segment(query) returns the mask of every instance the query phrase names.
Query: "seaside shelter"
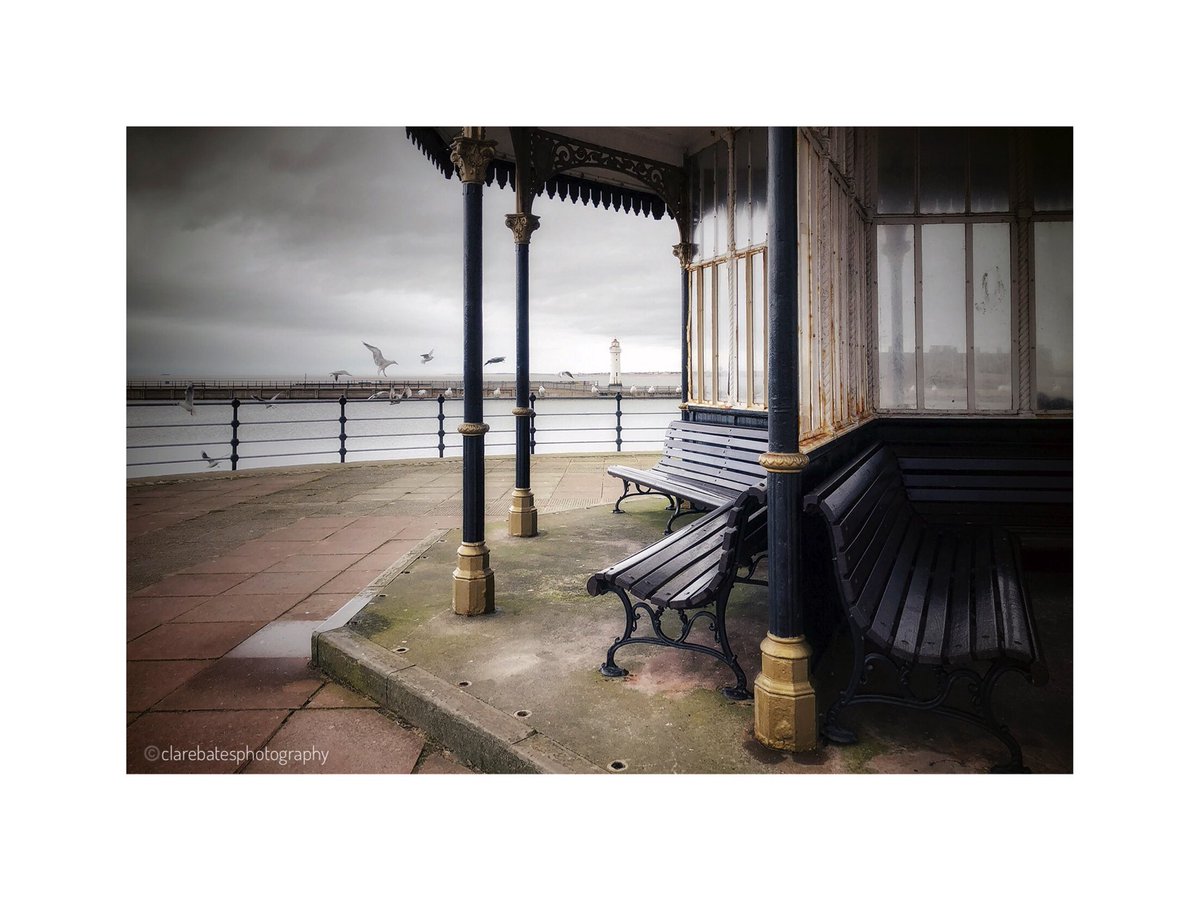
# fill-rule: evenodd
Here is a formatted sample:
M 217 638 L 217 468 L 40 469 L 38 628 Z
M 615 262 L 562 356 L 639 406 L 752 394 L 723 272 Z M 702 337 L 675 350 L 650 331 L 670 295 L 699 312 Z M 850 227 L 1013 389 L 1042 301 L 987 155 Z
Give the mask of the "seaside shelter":
M 981 480 L 969 503 L 1020 501 L 1022 548 L 1060 554 L 1069 547 L 1072 437 L 1072 129 L 1066 128 L 980 127 L 667 127 L 663 128 L 409 127 L 406 134 L 443 176 L 462 181 L 465 411 L 462 542 L 447 587 L 455 612 L 471 617 L 494 611 L 494 576 L 483 530 L 483 452 L 488 426 L 482 419 L 482 216 L 503 215 L 515 241 L 517 350 L 516 473 L 509 517 L 510 536 L 537 535 L 537 509 L 530 474 L 529 335 L 529 256 L 539 222 L 534 205 L 554 199 L 594 205 L 599 216 L 620 212 L 675 220 L 679 241 L 668 250 L 679 260 L 681 421 L 759 430 L 765 434 L 768 622 L 754 694 L 755 738 L 768 747 L 797 751 L 816 746 L 821 726 L 808 666 L 813 652 L 828 642 L 840 615 L 829 600 L 840 590 L 825 529 L 804 498 L 878 445 L 894 449 L 916 500 L 966 505 L 938 494 L 946 484 L 919 471 L 931 461 L 976 459 L 980 470 L 956 476 L 955 487 Z M 962 580 L 953 562 L 931 549 L 932 592 L 938 590 L 937 572 Z M 1036 495 L 1034 461 L 1055 471 L 1054 490 Z M 929 634 L 928 608 L 915 608 L 914 637 Z M 1003 468 L 1007 482 L 997 483 L 989 469 Z

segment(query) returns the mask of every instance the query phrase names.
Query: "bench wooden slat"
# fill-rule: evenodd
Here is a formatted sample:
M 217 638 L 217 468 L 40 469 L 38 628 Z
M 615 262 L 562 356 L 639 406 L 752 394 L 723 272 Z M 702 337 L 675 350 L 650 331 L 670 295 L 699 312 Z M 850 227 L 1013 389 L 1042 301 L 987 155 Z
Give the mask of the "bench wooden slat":
M 945 656 L 947 660 L 957 664 L 970 660 L 971 650 L 971 612 L 973 589 L 971 580 L 974 552 L 973 542 L 967 538 L 960 543 L 954 573 L 953 592 L 949 600 L 947 619 Z
M 952 533 L 942 533 L 940 539 L 928 601 L 928 606 L 917 655 L 919 661 L 925 663 L 936 663 L 942 661 L 952 581 L 959 550 L 957 536 Z
M 697 542 L 689 542 L 682 552 L 661 553 L 640 562 L 617 577 L 616 583 L 640 597 L 660 596 L 664 585 L 671 581 L 678 573 L 691 570 L 699 562 L 704 568 L 715 564 L 713 558 L 720 550 L 724 543 L 724 527 L 717 530 L 704 533 Z
M 991 488 L 1007 490 L 1018 489 L 1038 489 L 1070 492 L 1072 488 L 1072 480 L 1070 476 L 1036 476 L 1009 474 L 997 474 L 981 475 L 956 473 L 952 474 L 910 474 L 903 480 L 910 489 L 929 488 L 944 488 L 950 490 L 963 490 L 983 488 Z
M 1060 459 L 1014 458 L 997 459 L 952 457 L 948 458 L 928 457 L 912 457 L 896 456 L 900 467 L 906 473 L 925 470 L 944 471 L 1007 471 L 1027 473 L 1044 471 L 1070 474 L 1073 469 L 1073 461 Z
M 904 595 L 903 608 L 894 628 L 891 648 L 902 660 L 912 660 L 915 655 L 921 621 L 926 607 L 934 559 L 938 543 L 938 534 L 927 530 L 922 535 L 921 547 Z
M 974 625 L 972 637 L 972 652 L 976 657 L 993 655 L 999 644 L 996 611 L 997 606 L 995 565 L 990 533 L 980 529 L 975 536 L 975 588 Z
M 1053 490 L 1042 491 L 1030 490 L 1002 490 L 974 489 L 958 490 L 942 488 L 911 488 L 908 493 L 912 502 L 969 501 L 980 503 L 1026 503 L 1069 504 L 1072 500 L 1072 492 Z
M 911 511 L 902 505 L 899 510 L 897 519 L 878 558 L 872 561 L 870 572 L 864 578 L 861 590 L 856 595 L 857 600 L 851 609 L 851 615 L 861 629 L 869 628 L 890 581 L 897 570 L 906 571 L 910 567 L 919 546 L 920 528 L 911 515 Z
M 993 555 L 997 562 L 997 584 L 1000 607 L 999 625 L 1002 639 L 1001 645 L 1006 655 L 1025 662 L 1033 661 L 1035 650 L 1030 627 L 1021 594 L 1021 587 L 1018 581 L 1020 570 L 1011 538 L 1006 532 L 992 531 Z

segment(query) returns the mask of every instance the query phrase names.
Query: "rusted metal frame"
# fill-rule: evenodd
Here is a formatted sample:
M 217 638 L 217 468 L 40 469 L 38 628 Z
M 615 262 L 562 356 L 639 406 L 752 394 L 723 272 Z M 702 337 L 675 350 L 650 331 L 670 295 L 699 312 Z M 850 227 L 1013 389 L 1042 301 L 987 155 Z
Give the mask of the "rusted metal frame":
M 803 128 L 798 144 L 797 180 L 798 184 L 797 196 L 798 222 L 798 281 L 799 325 L 797 339 L 799 343 L 799 379 L 798 390 L 800 418 L 799 433 L 803 438 L 812 433 L 814 428 L 812 393 L 814 388 L 812 374 L 815 370 L 813 360 L 813 305 L 812 204 L 811 175 L 814 156 L 810 139 Z
M 622 152 L 540 129 L 530 129 L 532 159 L 535 173 L 545 181 L 554 176 L 573 169 L 594 168 L 615 172 L 640 182 L 662 199 L 673 218 L 681 222 L 687 213 L 684 194 L 687 183 L 686 174 L 682 167 L 629 153 Z
M 974 413 L 976 408 L 975 395 L 974 311 L 973 296 L 973 239 L 972 222 L 964 224 L 965 316 L 967 409 L 968 413 Z
M 727 129 L 723 136 L 727 146 L 727 179 L 726 202 L 727 214 L 726 218 L 728 269 L 726 274 L 729 305 L 727 319 L 730 332 L 728 343 L 729 358 L 727 368 L 726 398 L 736 406 L 739 400 L 738 364 L 739 352 L 739 334 L 737 326 L 736 258 L 736 161 L 734 134 L 733 129 Z
M 818 225 L 821 266 L 821 293 L 820 328 L 822 348 L 821 393 L 821 434 L 831 434 L 837 420 L 834 396 L 836 356 L 834 326 L 836 316 L 831 245 L 833 241 L 832 182 L 830 161 L 827 154 L 820 159 L 820 209 Z

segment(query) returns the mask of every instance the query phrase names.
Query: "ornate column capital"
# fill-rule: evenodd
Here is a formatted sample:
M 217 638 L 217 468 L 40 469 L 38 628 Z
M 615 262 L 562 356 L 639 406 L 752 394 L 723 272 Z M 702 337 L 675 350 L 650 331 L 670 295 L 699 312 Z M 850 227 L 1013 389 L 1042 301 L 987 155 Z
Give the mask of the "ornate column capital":
M 784 473 L 798 472 L 808 465 L 809 459 L 804 453 L 793 453 L 766 452 L 758 458 L 759 465 L 769 472 Z
M 484 140 L 484 130 L 480 128 L 464 128 L 464 133 L 453 139 L 451 147 L 451 160 L 455 167 L 461 181 L 466 184 L 484 184 L 488 165 L 494 157 L 496 141 Z
M 523 213 L 505 215 L 505 225 L 513 232 L 515 244 L 529 244 L 532 232 L 539 228 L 540 221 L 537 215 Z
M 698 249 L 697 245 L 691 243 L 683 242 L 672 247 L 672 252 L 679 260 L 682 268 L 689 266 Z

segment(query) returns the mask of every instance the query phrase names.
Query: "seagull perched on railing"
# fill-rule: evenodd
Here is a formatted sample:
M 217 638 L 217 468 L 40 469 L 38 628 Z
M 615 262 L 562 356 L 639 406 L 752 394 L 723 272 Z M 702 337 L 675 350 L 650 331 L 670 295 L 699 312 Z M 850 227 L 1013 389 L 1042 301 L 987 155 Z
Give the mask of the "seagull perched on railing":
M 195 415 L 194 406 L 194 385 L 189 384 L 185 391 L 185 399 L 177 404 L 182 408 L 191 415 Z
M 343 369 L 344 370 L 338 370 L 330 373 L 330 376 L 334 378 L 335 382 L 339 380 L 340 376 L 345 376 L 349 378 L 351 375 L 349 372 Z
M 499 356 L 488 359 L 484 364 L 485 366 L 494 363 L 498 363 L 502 362 L 506 359 L 505 356 Z
M 417 391 L 417 396 L 421 397 L 425 397 L 428 393 L 426 389 L 421 389 Z
M 422 360 L 421 359 L 422 364 L 429 362 L 433 357 L 434 353 L 434 349 L 432 347 L 429 353 L 425 354 L 421 354 Z
M 591 393 L 596 396 L 599 392 L 598 386 L 594 385 L 593 384 L 591 388 Z
M 656 391 L 656 387 L 652 385 L 647 388 L 647 394 L 654 394 Z
M 543 396 L 546 394 L 546 390 L 544 386 L 544 385 L 538 387 L 538 392 L 537 392 L 539 396 Z
M 390 365 L 395 365 L 397 361 L 385 359 L 380 349 L 365 342 L 361 343 L 371 351 L 376 366 L 381 377 L 386 377 L 386 367 Z
M 498 387 L 494 389 L 493 394 L 494 397 L 500 397 L 501 395 L 501 389 Z

